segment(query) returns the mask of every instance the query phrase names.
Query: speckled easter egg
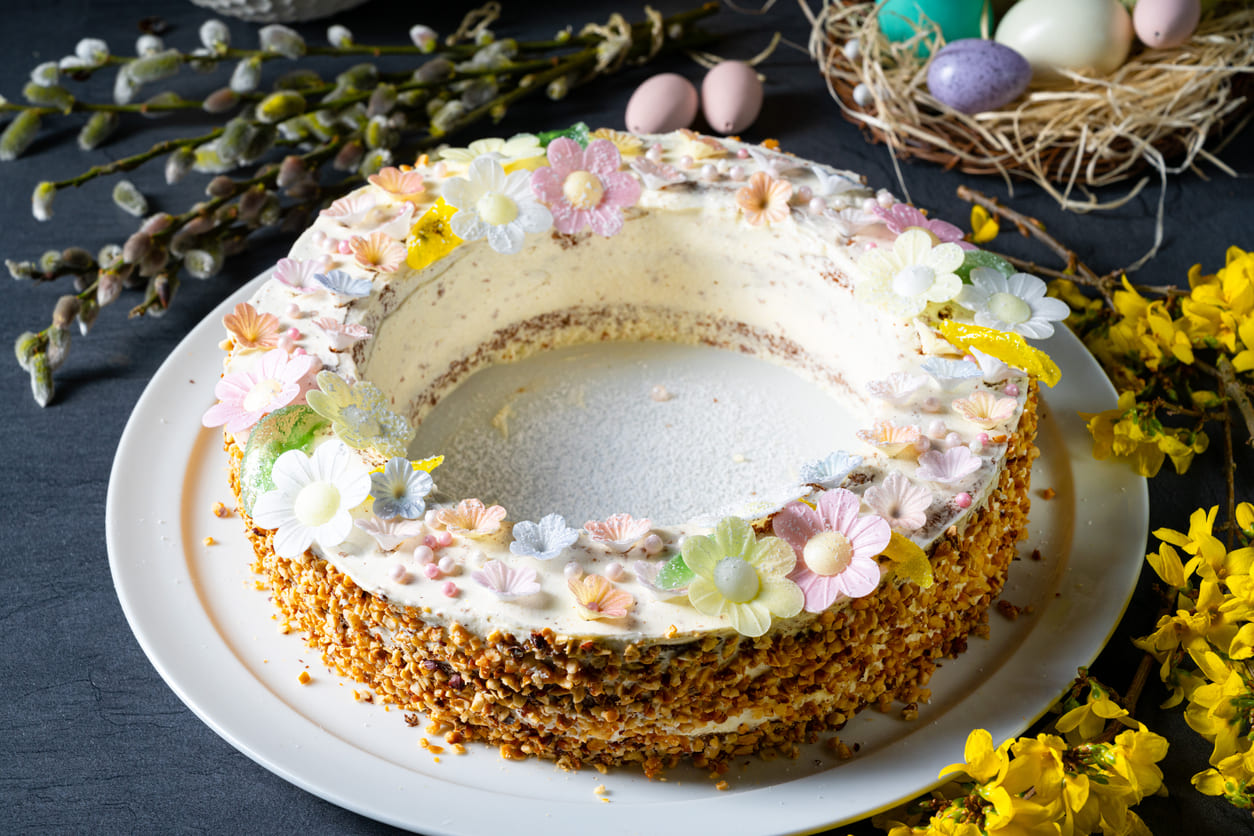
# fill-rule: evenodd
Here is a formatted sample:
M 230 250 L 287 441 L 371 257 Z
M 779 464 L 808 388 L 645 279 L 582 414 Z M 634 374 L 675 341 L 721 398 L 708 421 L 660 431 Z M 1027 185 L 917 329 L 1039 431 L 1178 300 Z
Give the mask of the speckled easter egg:
M 1118 0 L 1020 0 L 1003 17 L 996 30 L 995 40 L 1018 51 L 1032 65 L 1035 81 L 1045 81 L 1058 78 L 1060 69 L 1106 75 L 1123 65 L 1131 46 L 1133 33 L 1130 15 Z
M 756 119 L 761 110 L 764 96 L 763 86 L 755 70 L 747 64 L 736 61 L 723 61 L 711 69 L 704 78 L 701 89 L 701 108 L 707 122 L 714 131 L 724 134 L 732 134 L 744 130 Z
M 1138 0 L 1132 15 L 1133 24 L 1136 35 L 1146 46 L 1157 48 L 1169 48 L 1179 46 L 1189 39 L 1196 30 L 1201 16 L 1201 0 Z
M 628 130 L 637 133 L 664 133 L 688 127 L 696 117 L 698 106 L 698 93 L 691 81 L 675 73 L 663 73 L 645 80 L 633 93 L 628 102 L 625 114 L 625 122 Z
M 929 66 L 927 79 L 929 90 L 934 97 L 948 106 L 965 113 L 975 113 L 999 109 L 1020 96 L 1026 89 L 1032 77 L 1032 68 L 1026 59 L 1015 50 L 997 42 L 978 39 L 963 39 L 948 44 L 935 54 Z
M 878 0 L 879 7 L 877 17 L 880 30 L 889 41 L 904 41 L 914 35 L 920 22 L 926 20 L 938 25 L 947 42 L 962 39 L 979 37 L 984 0 Z M 926 54 L 926 50 L 920 49 L 920 54 Z

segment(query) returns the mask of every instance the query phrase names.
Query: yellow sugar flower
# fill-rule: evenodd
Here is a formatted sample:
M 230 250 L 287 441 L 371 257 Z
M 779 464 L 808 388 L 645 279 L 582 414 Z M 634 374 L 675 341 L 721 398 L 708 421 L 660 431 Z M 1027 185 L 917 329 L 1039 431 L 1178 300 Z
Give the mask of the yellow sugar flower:
M 644 153 L 644 142 L 639 136 L 609 128 L 599 128 L 590 134 L 590 139 L 605 139 L 611 142 L 619 151 L 622 158 L 628 158 L 640 156 Z
M 975 348 L 1000 360 L 1013 367 L 1022 369 L 1052 387 L 1061 380 L 1061 371 L 1048 354 L 1030 345 L 1018 334 L 972 325 L 966 325 L 948 318 L 940 323 L 939 329 L 943 337 L 951 344 L 963 351 Z
M 449 220 L 458 211 L 441 197 L 420 217 L 411 229 L 407 241 L 408 248 L 406 262 L 413 269 L 420 270 L 441 259 L 462 243 L 462 239 L 455 234 L 450 227 Z
M 804 596 L 800 588 L 787 577 L 795 566 L 796 558 L 793 549 L 782 539 L 775 537 L 756 538 L 748 523 L 738 517 L 729 517 L 720 521 L 711 535 L 693 535 L 686 538 L 681 547 L 684 562 L 695 575 L 689 585 L 689 600 L 698 611 L 708 615 L 726 618 L 735 631 L 749 637 L 761 636 L 769 629 L 773 616 L 788 617 L 798 615 L 804 604 Z

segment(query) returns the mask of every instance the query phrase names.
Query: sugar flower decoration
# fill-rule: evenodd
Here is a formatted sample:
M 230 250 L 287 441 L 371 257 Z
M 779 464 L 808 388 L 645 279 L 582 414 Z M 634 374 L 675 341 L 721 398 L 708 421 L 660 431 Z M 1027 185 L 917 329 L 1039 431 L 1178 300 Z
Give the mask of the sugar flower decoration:
M 447 204 L 441 196 L 417 221 L 411 229 L 407 238 L 408 252 L 406 262 L 413 269 L 420 270 L 441 259 L 462 243 L 462 239 L 453 233 L 450 220 L 458 210 Z
M 796 557 L 786 542 L 776 537 L 756 538 L 750 525 L 739 517 L 728 517 L 718 523 L 712 535 L 693 535 L 686 538 L 681 547 L 683 561 L 694 574 L 688 589 L 689 600 L 696 609 L 706 615 L 725 618 L 737 632 L 749 637 L 761 636 L 769 629 L 773 616 L 788 617 L 798 615 L 804 604 L 804 593 L 787 575 L 795 568 Z
M 685 181 L 686 177 L 679 169 L 665 163 L 655 162 L 644 157 L 640 157 L 631 160 L 629 165 L 643 180 L 646 187 L 654 190 Z
M 658 577 L 665 564 L 653 561 L 643 560 L 638 560 L 632 563 L 632 569 L 638 582 L 652 593 L 658 600 L 666 600 L 687 595 L 688 586 L 665 587 L 658 584 Z
M 863 496 L 864 502 L 893 529 L 907 533 L 919 529 L 926 523 L 928 510 L 933 500 L 932 491 L 913 483 L 901 473 L 893 472 L 881 484 L 868 488 Z
M 252 351 L 273 348 L 277 343 L 280 327 L 278 319 L 271 313 L 259 314 L 249 302 L 242 302 L 235 306 L 233 313 L 225 315 L 222 320 L 236 348 L 246 351 Z
M 585 150 L 574 140 L 562 137 L 552 141 L 547 150 L 549 166 L 537 169 L 531 176 L 530 185 L 535 196 L 548 205 L 553 217 L 553 227 L 563 234 L 573 234 L 587 227 L 603 237 L 611 237 L 621 230 L 623 223 L 622 210 L 635 204 L 641 193 L 640 184 L 630 173 L 620 171 L 621 155 L 612 142 L 602 139 L 592 140 Z
M 511 567 L 498 560 L 488 560 L 480 570 L 473 572 L 471 576 L 477 583 L 493 592 L 500 598 L 505 600 L 529 596 L 539 592 L 541 588 L 536 570 L 530 567 Z
M 207 427 L 225 426 L 226 432 L 239 433 L 250 429 L 265 415 L 296 400 L 302 393 L 302 383 L 319 362 L 311 355 L 289 355 L 286 351 L 275 349 L 264 353 L 252 368 L 226 374 L 215 385 L 214 393 L 219 401 L 203 415 L 202 424 Z
M 629 514 L 621 513 L 610 516 L 606 521 L 590 521 L 585 524 L 584 528 L 594 540 L 607 546 L 615 552 L 626 552 L 637 542 L 649 534 L 652 526 L 651 520 L 647 518 L 635 519 Z
M 418 519 L 425 513 L 425 499 L 435 485 L 429 472 L 415 468 L 407 458 L 399 456 L 391 458 L 381 470 L 372 473 L 370 494 L 374 500 L 373 511 L 379 518 L 390 519 L 395 518 Z
M 980 267 L 972 270 L 970 276 L 971 284 L 963 287 L 957 302 L 973 311 L 975 323 L 979 326 L 1013 332 L 1032 339 L 1044 339 L 1052 336 L 1054 329 L 1053 322 L 1064 321 L 1071 310 L 1062 300 L 1046 296 L 1047 287 L 1044 281 L 1030 274 L 1017 273 L 1007 277 L 998 270 L 988 267 Z
M 971 348 L 970 353 L 981 370 L 984 382 L 991 384 L 1002 382 L 1012 375 L 1014 371 L 1007 363 L 1000 359 L 975 348 Z
M 486 507 L 479 499 L 465 499 L 452 508 L 441 509 L 436 516 L 437 521 L 449 532 L 474 538 L 487 536 L 499 530 L 502 521 L 507 513 L 503 506 L 495 505 Z
M 917 390 L 927 382 L 927 377 L 920 375 L 914 375 L 903 372 L 894 372 L 886 378 L 869 382 L 866 387 L 871 394 L 892 404 L 902 404 Z
M 307 259 L 303 260 L 288 258 L 281 258 L 276 264 L 272 273 L 273 278 L 293 289 L 302 292 L 309 292 L 320 288 L 314 281 L 315 274 L 322 272 L 326 269 L 326 259 Z
M 849 474 L 863 463 L 863 457 L 842 451 L 836 451 L 823 458 L 802 465 L 800 469 L 800 480 L 807 484 L 816 484 L 826 488 L 837 488 Z
M 426 189 L 421 172 L 412 170 L 406 171 L 390 166 L 382 169 L 368 177 L 369 182 L 397 199 L 411 201 L 422 195 Z
M 623 158 L 640 157 L 644 152 L 644 143 L 641 137 L 634 134 L 618 131 L 608 128 L 601 128 L 592 132 L 591 138 L 608 140 L 617 148 Z
M 958 445 L 943 451 L 931 450 L 921 455 L 916 473 L 917 478 L 942 484 L 950 485 L 961 481 L 979 469 L 982 461 L 965 445 Z
M 892 457 L 900 454 L 913 446 L 920 436 L 919 427 L 912 425 L 898 425 L 886 420 L 876 422 L 871 430 L 858 430 L 856 434 L 859 439 L 877 449 L 886 455 Z
M 406 247 L 383 232 L 375 232 L 367 236 L 353 236 L 348 243 L 357 263 L 364 268 L 382 273 L 394 272 L 406 259 Z
M 724 156 L 727 152 L 726 147 L 716 138 L 698 133 L 689 129 L 680 129 L 680 133 L 684 138 L 683 153 L 697 160 L 710 159 Z
M 367 518 L 355 519 L 354 524 L 373 538 L 383 551 L 393 551 L 406 541 L 424 535 L 427 529 L 421 520 L 398 517 L 383 519 L 375 514 Z
M 276 459 L 271 472 L 275 490 L 264 493 L 255 502 L 252 514 L 254 522 L 261 527 L 275 530 L 273 537 L 274 550 L 280 557 L 297 558 L 316 541 L 322 548 L 333 548 L 347 539 L 353 528 L 351 511 L 369 495 L 370 478 L 365 466 L 343 443 L 334 441 L 320 445 L 310 457 L 300 450 L 288 450 Z
M 326 209 L 321 211 L 320 215 L 338 220 L 347 226 L 362 219 L 378 205 L 374 196 L 363 193 L 355 192 L 333 201 Z
M 579 530 L 567 526 L 565 519 L 556 513 L 544 516 L 539 522 L 524 521 L 514 524 L 512 532 L 514 538 L 509 547 L 511 552 L 517 555 L 531 557 L 541 560 L 548 560 L 558 556 L 577 541 L 579 537 Z
M 538 137 L 532 134 L 522 133 L 508 139 L 496 138 L 487 138 L 474 141 L 466 148 L 446 148 L 439 151 L 440 158 L 451 173 L 464 173 L 477 158 L 486 157 L 497 161 L 506 169 L 510 171 L 520 168 L 532 170 L 543 165 L 545 151 L 540 142 Z
M 810 170 L 816 181 L 813 190 L 814 195 L 825 197 L 837 195 L 847 191 L 864 188 L 861 183 L 838 171 L 831 171 L 819 166 L 811 166 Z
M 405 417 L 388 410 L 385 395 L 369 381 L 359 381 L 352 385 L 330 371 L 321 371 L 316 378 L 318 389 L 309 391 L 306 396 L 308 404 L 314 411 L 331 422 L 335 434 L 348 445 L 359 450 L 372 448 L 389 457 L 403 456 L 414 432 Z
M 835 489 L 820 494 L 814 507 L 801 502 L 791 503 L 772 519 L 772 531 L 793 548 L 798 563 L 789 576 L 801 589 L 805 597 L 804 609 L 809 612 L 822 612 L 840 599 L 864 597 L 874 591 L 880 579 L 880 570 L 875 558 L 885 549 L 891 538 L 890 525 L 878 516 L 858 514 L 861 502 L 858 496 L 845 489 Z
M 335 295 L 353 298 L 360 298 L 368 296 L 371 292 L 373 285 L 369 279 L 359 279 L 342 270 L 333 270 L 326 273 L 318 273 L 313 275 L 313 286 L 328 291 Z
M 1001 397 L 986 390 L 978 390 L 966 398 L 952 401 L 952 408 L 970 422 L 986 430 L 990 430 L 1007 422 L 1013 415 L 1017 407 L 1017 400 L 1012 397 Z
M 735 201 L 751 225 L 771 224 L 779 222 L 789 217 L 788 203 L 794 187 L 787 181 L 775 179 L 765 172 L 756 172 L 751 177 L 748 184 L 736 192 Z
M 912 227 L 923 229 L 933 234 L 941 243 L 953 243 L 965 250 L 976 250 L 976 246 L 964 240 L 962 231 L 959 227 L 939 219 L 929 219 L 920 209 L 905 203 L 896 203 L 887 208 L 877 205 L 871 210 L 888 228 L 893 234 L 900 235 Z
M 904 317 L 911 317 L 922 313 L 930 303 L 942 303 L 953 299 L 964 286 L 955 272 L 964 262 L 963 251 L 956 244 L 944 243 L 934 246 L 928 232 L 918 229 L 908 229 L 896 238 L 891 248 L 877 248 L 860 257 L 857 264 L 864 276 L 855 286 L 855 296 L 861 300 L 881 307 L 893 314 Z
M 635 598 L 625 591 L 617 588 L 605 577 L 593 573 L 576 578 L 568 578 L 568 587 L 575 598 L 579 614 L 584 618 L 590 620 L 623 618 L 635 605 Z
M 363 325 L 343 323 L 335 319 L 326 317 L 313 320 L 312 324 L 322 330 L 332 351 L 343 351 L 350 347 L 360 340 L 367 339 L 372 335 Z
M 984 371 L 978 364 L 962 360 L 957 360 L 945 358 L 929 357 L 921 366 L 926 373 L 936 380 L 943 390 L 947 390 L 964 381 L 968 381 L 983 377 Z
M 532 199 L 529 183 L 530 173 L 525 170 L 515 171 L 507 175 L 499 162 L 489 157 L 479 157 L 471 163 L 466 177 L 448 180 L 444 185 L 444 196 L 448 204 L 459 210 L 450 219 L 450 226 L 454 234 L 467 241 L 486 237 L 490 246 L 501 254 L 513 254 L 522 250 L 525 234 L 542 232 L 552 225 L 553 219 L 548 209 Z

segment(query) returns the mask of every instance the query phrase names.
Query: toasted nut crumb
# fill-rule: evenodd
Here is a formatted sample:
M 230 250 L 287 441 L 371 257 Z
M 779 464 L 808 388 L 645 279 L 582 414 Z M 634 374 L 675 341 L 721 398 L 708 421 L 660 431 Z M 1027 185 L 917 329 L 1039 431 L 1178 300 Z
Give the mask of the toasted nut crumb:
M 212 513 L 219 518 L 226 518 L 232 516 L 232 510 L 223 503 L 221 502 L 216 502 L 212 508 Z
M 452 743 L 452 748 L 455 753 L 459 755 L 465 754 L 466 748 L 460 743 Z
M 1045 488 L 1040 491 L 1040 495 L 1043 499 L 1047 500 L 1051 500 L 1055 498 L 1057 494 L 1055 490 L 1051 487 L 1052 488 Z
M 433 762 L 437 764 L 441 762 L 441 758 L 438 756 L 434 756 L 433 758 Z
M 208 546 L 215 545 L 216 541 L 212 536 L 206 536 L 203 540 L 203 545 Z
M 594 789 L 594 793 L 600 795 L 605 793 L 608 791 L 605 785 L 601 784 Z
M 714 786 L 720 792 L 729 790 L 729 783 L 725 780 L 721 780 Z
M 302 671 L 298 676 L 298 682 L 303 685 L 307 684 L 313 679 L 307 671 Z
M 999 600 L 996 605 L 998 612 L 1010 621 L 1016 620 L 1021 612 L 1021 608 L 1005 600 Z

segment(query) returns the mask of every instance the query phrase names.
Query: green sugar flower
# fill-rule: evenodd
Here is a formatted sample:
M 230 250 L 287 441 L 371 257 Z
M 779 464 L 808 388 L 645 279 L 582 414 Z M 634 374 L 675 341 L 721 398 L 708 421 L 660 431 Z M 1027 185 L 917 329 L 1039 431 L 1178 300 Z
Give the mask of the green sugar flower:
M 322 371 L 316 377 L 319 389 L 307 392 L 307 404 L 317 413 L 330 421 L 336 435 L 347 444 L 356 449 L 372 448 L 389 457 L 405 456 L 414 431 L 405 417 L 388 410 L 384 394 L 371 383 L 363 380 L 351 385 L 333 372 Z
M 697 535 L 686 537 L 681 548 L 683 560 L 694 574 L 688 589 L 689 600 L 698 611 L 708 615 L 725 617 L 736 631 L 748 637 L 762 636 L 769 628 L 773 616 L 790 617 L 798 614 L 804 605 L 804 596 L 800 588 L 786 576 L 795 568 L 795 553 L 786 542 L 776 536 L 757 539 L 748 523 L 738 517 L 728 517 L 719 522 L 712 535 Z

